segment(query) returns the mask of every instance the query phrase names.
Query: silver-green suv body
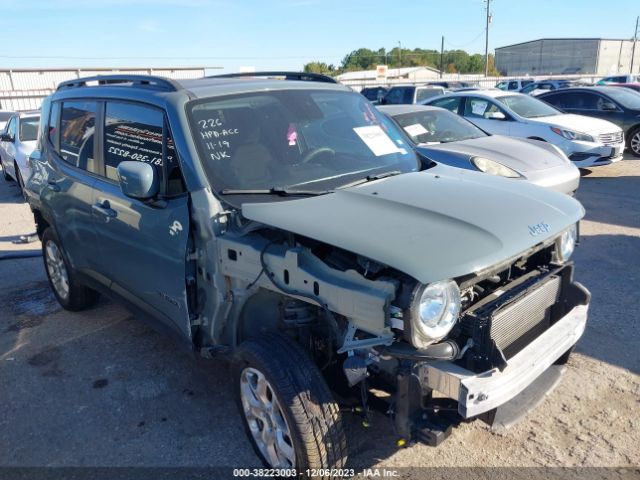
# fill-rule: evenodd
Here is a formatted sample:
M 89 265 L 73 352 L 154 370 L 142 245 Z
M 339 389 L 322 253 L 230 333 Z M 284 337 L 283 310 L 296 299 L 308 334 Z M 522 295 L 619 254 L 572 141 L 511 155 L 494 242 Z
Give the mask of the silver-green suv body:
M 436 446 L 461 420 L 478 417 L 495 421 L 514 397 L 541 395 L 543 381 L 565 360 L 585 328 L 590 293 L 573 280 L 572 254 L 583 209 L 575 199 L 531 185 L 438 165 L 412 151 L 405 135 L 360 95 L 319 77 L 297 79 L 215 78 L 178 82 L 155 77 L 129 76 L 86 79 L 63 83 L 43 105 L 38 148 L 30 160 L 32 171 L 26 190 L 42 241 L 46 269 L 57 299 L 71 311 L 89 306 L 101 292 L 118 300 L 201 356 L 232 359 L 233 382 L 248 433 L 257 452 L 268 465 L 310 475 L 310 468 L 344 467 L 348 448 L 340 412 L 331 391 L 339 391 L 342 399 L 357 398 L 363 416 L 375 405 L 370 386 L 388 393 L 386 411 L 391 414 L 401 441 L 420 440 Z

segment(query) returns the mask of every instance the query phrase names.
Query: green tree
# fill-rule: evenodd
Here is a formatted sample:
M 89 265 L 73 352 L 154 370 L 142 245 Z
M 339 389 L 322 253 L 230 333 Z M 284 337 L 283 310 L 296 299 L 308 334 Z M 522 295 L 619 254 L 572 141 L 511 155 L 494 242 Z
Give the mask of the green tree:
M 336 73 L 334 65 L 329 65 L 323 62 L 313 61 L 312 62 L 305 64 L 303 68 L 304 72 L 312 73 L 325 74 L 331 74 Z

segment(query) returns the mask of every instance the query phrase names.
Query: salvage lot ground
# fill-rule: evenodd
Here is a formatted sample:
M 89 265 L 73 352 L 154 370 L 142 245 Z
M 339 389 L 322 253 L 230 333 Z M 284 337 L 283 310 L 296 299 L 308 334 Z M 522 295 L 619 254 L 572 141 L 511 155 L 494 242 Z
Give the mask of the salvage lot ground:
M 30 466 L 260 467 L 245 437 L 228 380 L 228 369 L 222 364 L 194 360 L 118 306 L 105 300 L 88 312 L 70 313 L 60 309 L 48 288 L 41 259 L 0 260 L 0 466 Z M 560 386 L 522 423 L 506 432 L 494 433 L 480 422 L 461 425 L 442 446 L 435 449 L 420 445 L 398 451 L 389 419 L 377 415 L 371 428 L 363 430 L 355 418 L 349 417 L 348 425 L 352 441 L 351 466 L 355 468 L 425 466 L 588 466 L 627 467 L 640 466 L 640 365 L 638 301 L 640 278 L 640 161 L 628 156 L 626 161 L 595 169 L 583 179 L 577 196 L 588 212 L 581 226 L 582 242 L 576 253 L 577 278 L 593 292 L 589 326 Z M 39 250 L 39 243 L 17 245 L 11 242 L 35 229 L 29 211 L 14 185 L 0 181 L 0 255 L 10 250 Z

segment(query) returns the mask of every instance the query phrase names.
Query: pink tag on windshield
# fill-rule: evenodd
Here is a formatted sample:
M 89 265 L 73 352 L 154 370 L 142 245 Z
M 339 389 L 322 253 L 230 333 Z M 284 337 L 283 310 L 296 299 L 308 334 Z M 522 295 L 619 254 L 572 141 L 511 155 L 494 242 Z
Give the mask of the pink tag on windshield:
M 295 146 L 297 141 L 297 133 L 294 124 L 290 123 L 288 129 L 287 135 L 288 145 L 291 146 Z

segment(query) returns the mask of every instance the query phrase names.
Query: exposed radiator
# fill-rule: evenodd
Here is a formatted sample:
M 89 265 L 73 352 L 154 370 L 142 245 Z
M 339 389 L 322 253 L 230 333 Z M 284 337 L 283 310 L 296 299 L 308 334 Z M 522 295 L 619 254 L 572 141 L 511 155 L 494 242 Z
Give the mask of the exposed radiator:
M 504 353 L 507 358 L 511 356 L 509 351 L 514 349 L 515 344 L 527 343 L 549 327 L 550 308 L 559 299 L 561 288 L 561 278 L 557 276 L 551 276 L 539 287 L 524 297 L 509 304 L 493 314 L 491 324 L 490 336 Z

